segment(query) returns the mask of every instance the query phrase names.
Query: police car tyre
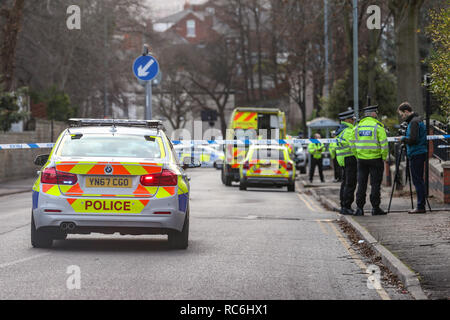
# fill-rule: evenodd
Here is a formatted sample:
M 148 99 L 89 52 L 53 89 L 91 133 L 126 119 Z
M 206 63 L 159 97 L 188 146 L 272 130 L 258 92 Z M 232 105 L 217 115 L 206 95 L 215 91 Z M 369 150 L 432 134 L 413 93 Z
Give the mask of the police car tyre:
M 223 169 L 222 172 L 222 182 L 227 186 L 231 186 L 232 184 L 232 178 L 228 175 L 225 173 L 225 169 Z
M 31 224 L 31 243 L 34 248 L 49 248 L 51 247 L 53 243 L 53 238 L 52 240 L 51 234 L 43 230 L 38 230 L 36 229 L 33 215 L 32 213 Z
M 181 232 L 175 231 L 169 232 L 168 237 L 169 245 L 171 249 L 187 249 L 188 245 L 189 233 L 189 209 L 188 209 L 182 231 Z
M 295 182 L 294 182 L 290 184 L 289 184 L 287 188 L 288 188 L 288 192 L 295 192 Z
M 306 174 L 306 167 L 300 167 L 300 173 L 302 174 Z
M 239 189 L 242 190 L 247 190 L 247 187 L 245 183 L 241 180 L 240 182 Z

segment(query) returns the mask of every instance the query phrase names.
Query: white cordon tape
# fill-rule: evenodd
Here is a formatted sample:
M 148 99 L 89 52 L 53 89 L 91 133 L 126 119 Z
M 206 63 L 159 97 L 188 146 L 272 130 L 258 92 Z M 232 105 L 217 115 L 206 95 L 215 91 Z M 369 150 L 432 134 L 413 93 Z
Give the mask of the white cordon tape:
M 25 144 L 0 144 L 0 150 L 13 149 L 49 149 L 53 148 L 54 144 L 55 143 L 29 143 Z
M 272 145 L 297 144 L 322 143 L 328 144 L 331 143 L 336 142 L 336 139 L 292 139 L 286 140 L 280 140 L 179 140 L 181 141 L 176 140 L 171 142 L 175 145 L 184 145 L 188 146 L 197 145 L 221 145 L 225 144 L 248 145 L 266 145 L 270 144 Z M 0 144 L 0 150 L 17 149 L 48 149 L 53 147 L 55 145 L 52 143 L 30 143 L 26 144 Z M 427 136 L 427 140 L 441 140 L 450 139 L 450 135 L 431 135 Z M 396 142 L 400 141 L 401 137 L 389 137 L 387 142 Z

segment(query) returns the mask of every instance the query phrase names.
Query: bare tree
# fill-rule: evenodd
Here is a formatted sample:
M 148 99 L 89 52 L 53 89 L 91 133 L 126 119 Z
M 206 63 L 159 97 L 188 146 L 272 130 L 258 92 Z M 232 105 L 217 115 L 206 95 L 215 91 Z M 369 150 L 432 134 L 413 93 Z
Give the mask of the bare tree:
M 14 0 L 11 6 L 8 5 L 9 1 L 5 3 L 0 8 L 0 15 L 4 20 L 2 28 L 1 39 L 2 44 L 0 48 L 0 84 L 2 84 L 4 90 L 9 91 L 13 90 L 13 86 L 15 69 L 15 60 L 18 38 L 19 33 L 22 25 L 24 7 L 25 3 L 24 0 Z
M 398 103 L 407 100 L 412 104 L 417 111 L 423 113 L 423 107 L 421 83 L 421 76 L 420 61 L 418 37 L 417 33 L 419 24 L 419 16 L 420 10 L 425 0 L 389 0 L 389 6 L 394 16 L 396 40 L 396 69 L 398 81 L 397 84 L 397 99 Z

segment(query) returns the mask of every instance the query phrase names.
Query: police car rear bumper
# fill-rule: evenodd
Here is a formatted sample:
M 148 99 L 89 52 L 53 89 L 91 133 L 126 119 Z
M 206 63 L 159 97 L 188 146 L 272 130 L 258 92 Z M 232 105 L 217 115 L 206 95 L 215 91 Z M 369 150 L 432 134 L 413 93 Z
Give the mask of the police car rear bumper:
M 288 178 L 278 177 L 247 177 L 244 179 L 244 183 L 248 185 L 277 185 L 286 186 L 292 183 L 292 180 Z
M 40 204 L 39 206 L 33 209 L 33 213 L 35 224 L 37 229 L 44 228 L 60 228 L 62 223 L 73 223 L 76 228 L 69 233 L 87 233 L 104 228 L 108 228 L 108 234 L 112 230 L 119 232 L 125 228 L 140 228 L 150 234 L 160 230 L 163 231 L 155 233 L 166 233 L 171 230 L 182 231 L 186 215 L 186 213 L 180 209 L 178 195 L 172 197 L 157 199 L 152 198 L 148 204 L 141 212 L 136 214 L 126 213 L 117 213 L 113 212 L 103 213 L 90 212 L 84 213 L 77 213 L 67 202 L 66 197 L 56 197 L 40 194 Z M 59 210 L 62 212 L 48 212 L 48 210 Z M 50 201 L 41 201 L 45 199 Z

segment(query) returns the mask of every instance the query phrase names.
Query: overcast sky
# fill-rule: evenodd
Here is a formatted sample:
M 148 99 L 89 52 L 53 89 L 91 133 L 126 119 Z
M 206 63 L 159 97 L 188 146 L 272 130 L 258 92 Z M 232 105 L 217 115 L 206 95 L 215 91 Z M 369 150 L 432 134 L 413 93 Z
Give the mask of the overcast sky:
M 186 1 L 187 0 L 146 0 L 149 4 L 152 10 L 153 18 L 156 19 L 167 16 L 182 10 Z M 198 4 L 206 2 L 206 0 L 189 0 L 189 4 Z

